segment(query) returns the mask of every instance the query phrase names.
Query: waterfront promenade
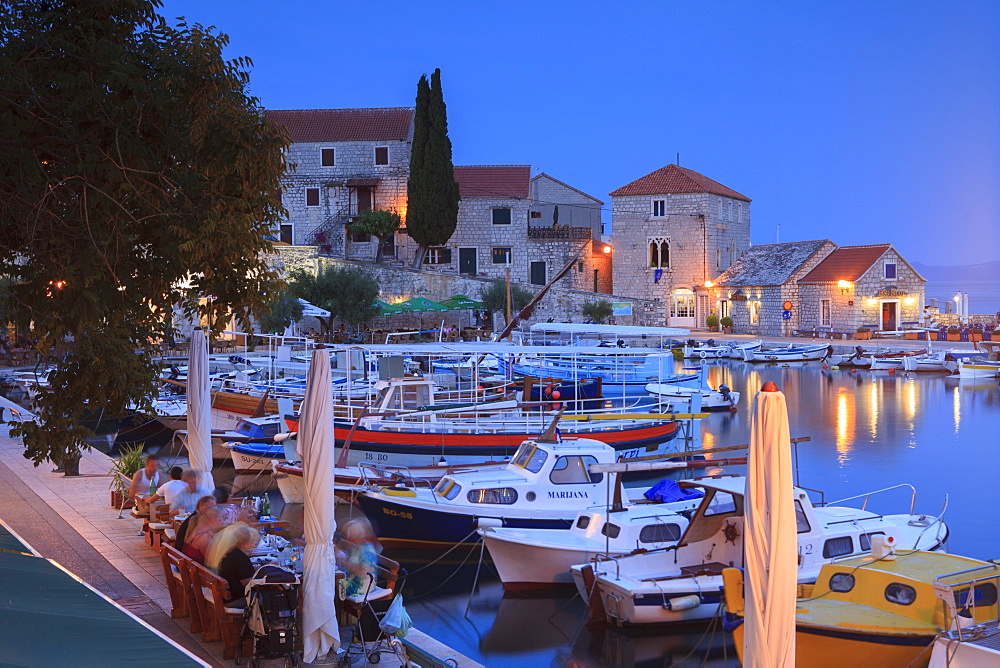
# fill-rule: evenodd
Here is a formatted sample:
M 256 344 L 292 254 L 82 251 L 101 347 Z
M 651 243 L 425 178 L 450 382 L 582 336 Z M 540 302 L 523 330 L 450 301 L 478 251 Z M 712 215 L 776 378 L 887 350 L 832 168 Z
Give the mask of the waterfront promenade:
M 235 662 L 224 660 L 222 642 L 206 643 L 188 632 L 188 618 L 173 620 L 170 615 L 171 606 L 160 555 L 146 544 L 140 534 L 141 521 L 132 518 L 127 511 L 118 520 L 118 510 L 110 508 L 109 472 L 112 459 L 95 449 L 84 453 L 80 461 L 80 477 L 67 478 L 51 471 L 52 466 L 44 464 L 36 468 L 24 457 L 21 441 L 9 436 L 9 427 L 0 424 L 0 518 L 44 557 L 51 558 L 157 630 L 211 665 L 230 666 Z M 427 636 L 416 629 L 412 629 L 406 638 L 434 657 L 455 657 L 460 666 L 474 668 L 479 664 Z M 399 665 L 391 655 L 383 653 L 381 666 Z M 312 665 L 336 665 L 336 658 L 332 655 Z

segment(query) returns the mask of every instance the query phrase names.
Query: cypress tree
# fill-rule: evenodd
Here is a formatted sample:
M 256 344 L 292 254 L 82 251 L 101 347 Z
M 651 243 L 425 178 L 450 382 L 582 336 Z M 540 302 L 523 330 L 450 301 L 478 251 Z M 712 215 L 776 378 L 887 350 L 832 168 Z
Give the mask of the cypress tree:
M 447 134 L 446 106 L 443 97 L 440 80 L 440 69 L 435 69 L 428 84 L 427 76 L 421 76 L 417 88 L 414 121 L 414 129 L 408 186 L 407 232 L 420 246 L 412 265 L 416 268 L 421 266 L 427 247 L 445 244 L 453 233 L 457 224 L 459 188 L 454 179 L 451 142 Z

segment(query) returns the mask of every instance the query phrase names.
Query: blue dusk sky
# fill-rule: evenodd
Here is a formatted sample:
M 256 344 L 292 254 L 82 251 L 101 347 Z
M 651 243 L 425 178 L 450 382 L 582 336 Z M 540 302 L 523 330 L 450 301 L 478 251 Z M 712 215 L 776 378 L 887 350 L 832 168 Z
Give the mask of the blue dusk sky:
M 455 164 L 527 164 L 606 202 L 605 221 L 610 222 L 610 191 L 675 160 L 752 198 L 752 243 L 801 240 L 828 238 L 841 245 L 893 243 L 908 259 L 938 266 L 1000 260 L 1000 4 L 997 0 L 840 2 L 567 2 L 543 0 L 498 2 L 167 0 L 161 14 L 217 27 L 232 38 L 226 56 L 252 58 L 251 91 L 267 108 L 284 109 L 413 106 L 417 78 L 440 66 Z

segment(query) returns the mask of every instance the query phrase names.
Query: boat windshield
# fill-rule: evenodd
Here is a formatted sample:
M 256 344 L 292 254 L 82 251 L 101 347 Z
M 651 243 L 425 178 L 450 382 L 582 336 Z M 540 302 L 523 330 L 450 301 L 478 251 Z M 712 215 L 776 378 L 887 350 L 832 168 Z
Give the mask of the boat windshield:
M 534 443 L 526 442 L 519 447 L 511 463 L 525 469 L 533 473 L 538 473 L 544 464 L 548 456 L 548 451 L 539 448 Z

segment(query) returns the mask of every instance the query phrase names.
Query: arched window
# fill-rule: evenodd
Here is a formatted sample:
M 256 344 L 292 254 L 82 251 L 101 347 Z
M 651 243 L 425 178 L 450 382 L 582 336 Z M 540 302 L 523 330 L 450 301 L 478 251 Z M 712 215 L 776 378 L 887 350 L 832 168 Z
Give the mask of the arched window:
M 658 269 L 665 269 L 670 267 L 670 240 L 665 238 L 657 237 L 649 239 L 648 248 L 648 264 L 649 268 Z

